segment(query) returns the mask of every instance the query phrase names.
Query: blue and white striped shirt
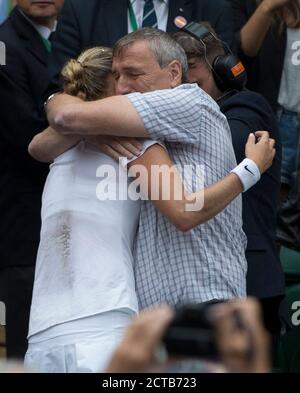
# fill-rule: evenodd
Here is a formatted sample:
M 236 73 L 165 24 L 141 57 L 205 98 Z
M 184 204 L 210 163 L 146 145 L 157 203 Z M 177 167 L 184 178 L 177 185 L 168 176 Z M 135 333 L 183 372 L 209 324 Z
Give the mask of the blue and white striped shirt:
M 227 299 L 245 296 L 247 263 L 245 257 L 246 237 L 242 229 L 242 199 L 238 197 L 216 217 L 186 233 L 181 232 L 172 224 L 148 201 L 143 201 L 139 226 L 134 253 L 135 265 L 136 288 L 141 309 L 156 304 L 166 303 L 172 305 L 178 305 L 186 303 L 197 303 L 215 299 Z M 229 126 L 225 117 L 220 111 L 218 105 L 202 90 L 195 84 L 185 84 L 174 89 L 151 92 L 143 94 L 139 93 L 128 94 L 128 98 L 137 110 L 151 138 L 164 142 L 174 163 L 182 167 L 186 165 L 203 165 L 205 172 L 204 186 L 210 185 L 225 177 L 236 165 Z M 197 191 L 197 185 L 194 178 L 186 186 L 189 191 Z

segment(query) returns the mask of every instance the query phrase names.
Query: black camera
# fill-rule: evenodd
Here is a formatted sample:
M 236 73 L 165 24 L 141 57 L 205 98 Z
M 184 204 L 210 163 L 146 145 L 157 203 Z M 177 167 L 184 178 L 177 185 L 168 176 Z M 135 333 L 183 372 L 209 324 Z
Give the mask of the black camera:
M 174 356 L 179 356 L 193 358 L 204 358 L 208 360 L 218 360 L 219 358 L 218 350 L 216 341 L 213 315 L 214 307 L 217 303 L 211 302 L 195 305 L 189 305 L 176 309 L 175 317 L 169 326 L 163 338 L 163 342 L 169 355 Z M 239 328 L 243 328 L 239 316 L 235 314 L 235 322 Z

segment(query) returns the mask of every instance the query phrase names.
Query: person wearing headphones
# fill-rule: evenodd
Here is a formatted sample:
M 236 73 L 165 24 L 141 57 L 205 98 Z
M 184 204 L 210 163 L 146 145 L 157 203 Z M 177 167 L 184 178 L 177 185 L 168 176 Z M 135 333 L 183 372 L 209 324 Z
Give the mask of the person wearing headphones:
M 271 137 L 275 139 L 278 149 L 272 166 L 252 189 L 243 194 L 243 228 L 247 236 L 248 242 L 246 252 L 246 257 L 248 265 L 247 280 L 247 294 L 259 298 L 263 308 L 265 324 L 268 329 L 275 337 L 280 335 L 282 325 L 279 317 L 281 305 L 285 295 L 284 275 L 276 249 L 275 242 L 276 220 L 276 211 L 280 186 L 281 151 L 277 122 L 272 110 L 265 98 L 259 94 L 245 89 L 247 76 L 242 63 L 218 37 L 209 24 L 205 23 L 191 23 L 172 36 L 183 48 L 187 54 L 189 67 L 189 81 L 196 83 L 216 101 L 227 118 L 231 131 L 236 158 L 238 162 L 244 159 L 244 151 L 243 147 L 250 133 L 256 130 L 265 129 L 269 131 Z

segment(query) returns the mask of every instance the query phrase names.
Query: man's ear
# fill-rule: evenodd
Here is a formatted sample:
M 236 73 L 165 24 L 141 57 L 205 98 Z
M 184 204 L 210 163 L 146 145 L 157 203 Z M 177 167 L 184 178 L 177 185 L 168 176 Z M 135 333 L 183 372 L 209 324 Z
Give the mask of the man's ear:
M 178 86 L 182 83 L 182 66 L 178 60 L 174 60 L 168 65 L 170 80 L 172 89 Z

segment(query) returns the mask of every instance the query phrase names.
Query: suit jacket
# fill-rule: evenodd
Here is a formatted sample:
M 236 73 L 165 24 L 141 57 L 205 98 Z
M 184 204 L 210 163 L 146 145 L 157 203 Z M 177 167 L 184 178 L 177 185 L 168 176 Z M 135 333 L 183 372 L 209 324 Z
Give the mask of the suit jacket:
M 0 172 L 0 186 L 1 190 L 0 199 L 0 267 L 27 265 L 34 265 L 39 241 L 41 197 L 45 179 L 48 171 L 48 165 L 41 164 L 33 160 L 27 152 L 28 146 L 35 134 L 43 130 L 47 125 L 43 112 L 39 106 L 41 93 L 45 90 L 47 82 L 47 64 L 49 56 L 38 33 L 16 7 L 8 19 L 0 27 L 0 40 L 5 43 L 7 53 L 6 66 L 0 66 L 0 93 L 1 97 L 0 114 L 0 155 L 1 159 Z
M 270 29 L 258 54 L 255 58 L 246 57 L 239 44 L 239 54 L 245 65 L 247 70 L 248 78 L 247 88 L 263 95 L 276 113 L 278 106 L 278 97 L 283 69 L 287 38 L 287 32 L 285 28 L 280 34 L 278 30 L 275 26 Z M 240 31 L 254 13 L 257 7 L 257 0 L 231 0 L 233 10 L 234 26 L 236 37 L 236 41 L 240 43 Z
M 50 77 L 52 84 L 47 91 L 46 96 L 59 89 L 59 74 L 65 62 L 71 58 L 76 58 L 84 49 L 95 46 L 104 46 L 111 47 L 121 38 L 127 34 L 128 30 L 128 21 L 127 14 L 128 0 L 90 0 L 83 5 L 83 0 L 66 0 L 60 16 L 56 34 L 56 38 L 53 43 L 53 54 L 50 66 Z M 167 31 L 172 32 L 177 30 L 174 21 L 175 17 L 180 15 L 185 17 L 189 21 L 209 21 L 223 40 L 231 45 L 233 40 L 233 32 L 232 11 L 229 3 L 223 0 L 170 0 Z
M 243 227 L 248 241 L 246 255 L 248 264 L 247 283 L 247 291 L 249 295 L 261 298 L 280 296 L 285 294 L 284 275 L 275 245 L 277 205 L 280 186 L 281 158 L 281 147 L 277 122 L 276 118 L 266 100 L 260 95 L 251 91 L 246 90 L 236 94 L 220 103 L 221 110 L 227 118 L 231 131 L 234 149 L 238 163 L 245 159 L 245 146 L 250 132 L 261 130 L 268 130 L 276 142 L 276 155 L 272 166 L 255 186 L 242 195 L 243 199 Z

